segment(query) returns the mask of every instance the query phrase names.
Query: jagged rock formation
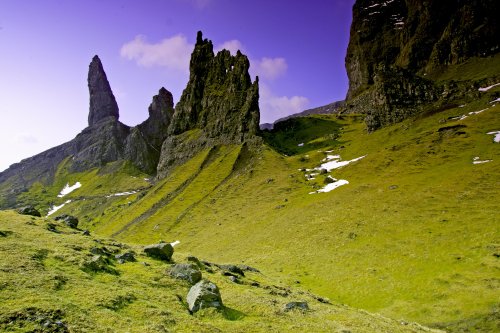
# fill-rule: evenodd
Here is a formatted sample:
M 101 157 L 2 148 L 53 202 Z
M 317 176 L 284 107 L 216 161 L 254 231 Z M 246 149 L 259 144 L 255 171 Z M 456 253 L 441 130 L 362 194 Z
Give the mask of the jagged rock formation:
M 246 135 L 253 135 L 257 134 L 260 117 L 258 102 L 259 93 L 258 88 L 258 77 L 253 84 L 248 73 L 250 65 L 248 58 L 239 51 L 233 57 L 228 50 L 222 50 L 214 57 L 212 42 L 202 37 L 202 31 L 198 31 L 196 44 L 190 60 L 190 79 L 177 105 L 176 110 L 169 129 L 169 134 L 177 134 L 197 128 L 204 130 L 208 137 L 219 137 L 223 136 L 230 140 L 242 142 Z
M 219 144 L 237 144 L 255 139 L 257 133 L 260 116 L 258 102 L 258 79 L 251 81 L 248 71 L 250 65 L 247 57 L 239 52 L 234 57 L 225 49 L 214 55 L 212 42 L 202 38 L 202 34 L 198 31 L 197 42 L 190 62 L 190 79 L 175 110 L 172 95 L 167 89 L 161 88 L 149 107 L 149 118 L 139 125 L 132 128 L 119 122 L 119 109 L 99 57 L 95 56 L 89 66 L 88 81 L 90 100 L 88 125 L 75 139 L 15 164 L 0 174 L 0 207 L 11 207 L 15 205 L 17 196 L 22 192 L 27 190 L 36 182 L 50 185 L 61 162 L 67 160 L 67 169 L 71 172 L 77 172 L 103 166 L 111 162 L 123 160 L 132 162 L 137 168 L 152 175 L 158 172 L 159 177 L 165 176 L 174 165 L 179 165 L 205 147 L 212 147 Z
M 214 55 L 212 42 L 202 37 L 202 33 L 198 32 L 196 45 L 190 60 L 190 79 L 177 105 L 168 131 L 170 135 L 163 143 L 160 161 L 158 167 L 158 176 L 163 178 L 176 165 L 184 162 L 202 149 L 219 144 L 236 144 L 253 140 L 258 132 L 260 116 L 258 101 L 259 95 L 258 78 L 252 83 L 248 70 L 250 65 L 248 58 L 239 51 L 233 57 L 228 50 L 223 50 Z
M 444 89 L 434 84 L 426 75 L 444 66 L 461 63 L 474 56 L 487 56 L 500 52 L 500 43 L 498 38 L 500 27 L 496 15 L 500 8 L 500 2 L 493 0 L 470 1 L 460 0 L 419 1 L 411 0 L 357 0 L 353 8 L 353 18 L 350 41 L 346 57 L 346 67 L 349 80 L 349 90 L 347 95 L 348 109 L 366 112 L 368 129 L 372 130 L 384 125 L 399 121 L 421 110 L 422 105 L 439 99 Z
M 93 57 L 93 59 L 89 66 L 88 79 L 88 84 L 90 99 L 88 121 L 89 127 L 108 117 L 112 117 L 116 120 L 118 120 L 119 114 L 118 106 L 105 73 L 101 61 L 97 55 Z

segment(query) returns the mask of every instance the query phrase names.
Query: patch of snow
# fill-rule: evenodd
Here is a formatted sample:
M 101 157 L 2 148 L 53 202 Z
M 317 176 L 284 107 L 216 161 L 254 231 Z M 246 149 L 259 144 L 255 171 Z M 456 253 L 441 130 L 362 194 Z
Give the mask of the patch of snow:
M 151 179 L 147 178 L 144 178 L 145 181 L 149 181 Z
M 67 201 L 60 205 L 59 206 L 53 205 L 47 214 L 47 217 L 53 214 L 62 208 L 67 204 L 71 202 L 71 200 L 67 200 Z
M 180 243 L 180 242 L 181 241 L 177 240 L 169 244 L 172 246 L 173 247 L 174 247 Z
M 136 193 L 139 191 L 131 191 L 129 192 L 122 192 L 109 195 L 106 196 L 106 198 L 112 197 L 115 196 L 120 196 L 131 195 Z
M 475 160 L 474 159 L 473 164 L 481 164 L 490 162 L 493 160 Z
M 467 115 L 463 115 L 461 116 L 450 118 L 453 120 L 463 120 L 469 117 Z
M 324 153 L 330 153 L 334 151 L 332 150 L 327 150 L 329 151 L 324 151 Z
M 345 166 L 349 164 L 360 160 L 364 158 L 366 155 L 350 160 L 346 161 L 340 161 L 340 156 L 336 155 L 339 157 L 326 163 L 321 164 L 321 166 L 317 168 L 317 170 L 324 169 L 326 169 L 328 173 L 329 172 L 334 169 L 336 169 Z
M 73 186 L 69 186 L 69 183 L 66 184 L 66 185 L 61 191 L 58 196 L 60 198 L 61 198 L 75 190 L 81 187 L 82 186 L 80 182 L 76 182 Z
M 477 111 L 473 112 L 469 112 L 468 115 L 472 115 L 479 114 L 489 109 L 487 108 L 485 109 L 484 109 Z
M 499 143 L 500 143 L 500 131 L 494 131 L 486 133 L 489 135 L 495 135 L 494 139 L 493 137 L 494 142 Z
M 480 87 L 478 90 L 481 92 L 485 92 L 495 87 L 500 85 L 500 83 L 497 83 L 490 86 L 486 87 Z
M 500 102 L 500 97 L 496 99 L 488 103 L 490 103 L 490 104 L 498 102 Z
M 304 145 L 304 143 L 300 143 L 296 146 L 301 147 L 305 146 Z
M 310 192 L 309 194 L 320 193 L 326 193 L 331 191 L 341 186 L 349 184 L 350 183 L 346 180 L 341 179 L 331 183 L 330 183 L 326 185 L 322 188 L 314 192 Z
M 466 106 L 466 104 L 462 104 L 464 105 L 460 105 L 459 108 L 462 108 Z

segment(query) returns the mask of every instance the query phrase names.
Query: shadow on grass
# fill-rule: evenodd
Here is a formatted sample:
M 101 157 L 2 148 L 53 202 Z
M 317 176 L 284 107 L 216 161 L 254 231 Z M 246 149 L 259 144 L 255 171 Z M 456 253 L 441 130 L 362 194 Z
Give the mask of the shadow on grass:
M 238 310 L 227 307 L 224 307 L 223 312 L 224 318 L 231 321 L 235 321 L 243 319 L 245 317 L 246 317 L 245 313 L 242 312 Z

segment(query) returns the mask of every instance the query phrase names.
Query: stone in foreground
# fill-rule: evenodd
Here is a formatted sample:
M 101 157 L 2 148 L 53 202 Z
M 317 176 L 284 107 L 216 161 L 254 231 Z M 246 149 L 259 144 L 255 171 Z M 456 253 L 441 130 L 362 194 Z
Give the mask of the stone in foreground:
M 192 286 L 187 296 L 187 301 L 190 313 L 193 313 L 203 309 L 212 307 L 218 309 L 222 309 L 223 305 L 220 293 L 218 287 L 213 283 L 206 280 L 202 280 L 193 286 Z
M 190 263 L 186 264 L 176 264 L 170 268 L 169 272 L 170 276 L 174 277 L 174 278 L 188 281 L 192 285 L 196 283 L 201 280 L 202 276 L 200 269 L 195 264 Z
M 170 261 L 174 251 L 173 247 L 168 243 L 158 243 L 160 244 L 155 244 L 147 246 L 144 249 L 145 254 L 150 257 L 161 260 L 166 261 Z

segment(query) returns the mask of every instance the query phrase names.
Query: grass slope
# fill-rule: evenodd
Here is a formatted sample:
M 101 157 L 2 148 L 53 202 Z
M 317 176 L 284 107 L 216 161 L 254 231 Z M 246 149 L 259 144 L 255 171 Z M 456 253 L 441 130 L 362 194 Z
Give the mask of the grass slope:
M 247 158 L 245 168 L 233 169 L 238 148 L 225 147 L 217 153 L 222 157 L 213 159 L 200 170 L 200 164 L 205 158 L 206 151 L 178 170 L 136 203 L 140 212 L 153 207 L 157 199 L 173 193 L 170 201 L 147 219 L 116 237 L 133 242 L 151 242 L 160 239 L 180 239 L 181 246 L 198 255 L 220 261 L 241 261 L 261 267 L 287 284 L 298 280 L 307 288 L 340 302 L 393 317 L 446 327 L 473 326 L 480 320 L 478 332 L 496 329 L 499 303 L 498 255 L 499 247 L 498 210 L 500 147 L 487 132 L 500 130 L 499 106 L 488 103 L 499 94 L 496 87 L 477 100 L 464 106 L 433 112 L 369 134 L 364 131 L 364 125 L 355 117 L 320 117 L 322 121 L 332 121 L 340 136 L 330 148 L 347 160 L 366 155 L 364 159 L 332 172 L 332 177 L 349 180 L 350 184 L 328 193 L 308 194 L 323 185 L 323 174 L 308 182 L 300 169 L 316 167 L 327 154 L 314 149 L 288 158 L 265 147 Z M 135 218 L 135 203 L 125 210 L 95 222 L 98 231 L 111 235 Z M 194 175 L 189 185 L 179 191 L 177 186 L 164 187 L 171 182 L 182 182 Z M 450 118 L 486 109 L 459 121 Z M 492 162 L 473 165 L 474 156 Z
M 261 273 L 247 272 L 238 285 L 232 282 L 218 270 L 211 272 L 203 271 L 203 276 L 219 285 L 225 306 L 222 311 L 207 309 L 190 316 L 185 303 L 185 297 L 190 287 L 185 283 L 171 278 L 166 272 L 173 263 L 165 263 L 143 256 L 141 247 L 83 235 L 81 231 L 69 228 L 50 219 L 24 216 L 11 211 L 1 211 L 0 217 L 0 331 L 5 332 L 273 332 L 427 332 L 434 331 L 415 324 L 402 323 L 337 304 L 326 304 L 324 300 L 298 288 L 290 288 Z M 91 250 L 109 251 L 109 266 L 106 271 L 94 272 L 82 269 L 81 264 L 92 257 Z M 134 249 L 138 261 L 119 264 L 113 259 L 114 254 Z M 294 300 L 309 302 L 309 311 L 284 311 L 285 304 Z M 173 259 L 178 262 L 184 259 L 183 253 L 175 253 Z M 56 229 L 58 233 L 48 230 L 49 222 Z
M 287 141 L 288 129 L 266 136 L 267 147 L 223 146 L 204 151 L 148 190 L 127 196 L 106 198 L 94 184 L 101 178 L 88 174 L 89 181 L 71 195 L 78 199 L 60 210 L 80 216 L 83 226 L 103 235 L 138 244 L 180 239 L 179 250 L 220 262 L 244 263 L 261 268 L 267 275 L 288 285 L 299 283 L 302 287 L 341 303 L 379 313 L 388 317 L 432 325 L 454 332 L 499 332 L 500 285 L 499 272 L 500 235 L 498 213 L 498 200 L 500 184 L 500 147 L 487 132 L 500 131 L 500 106 L 490 102 L 500 97 L 500 86 L 481 94 L 480 98 L 437 109 L 431 108 L 419 116 L 369 134 L 358 116 L 318 116 L 293 120 L 298 133 Z M 363 159 L 331 172 L 332 177 L 349 180 L 349 184 L 328 193 L 308 194 L 322 187 L 326 175 L 317 175 L 314 180 L 306 180 L 304 170 L 317 167 L 328 154 L 340 154 L 344 161 L 367 155 Z M 461 69 L 469 76 L 477 66 L 472 63 Z M 475 157 L 491 162 L 473 165 Z M 124 171 L 116 176 L 133 179 Z M 125 190 L 126 181 L 119 186 L 116 191 Z

